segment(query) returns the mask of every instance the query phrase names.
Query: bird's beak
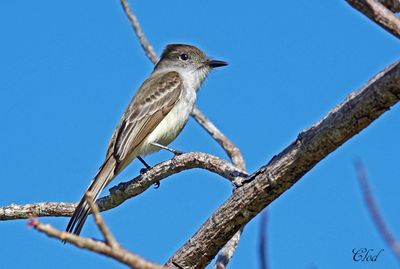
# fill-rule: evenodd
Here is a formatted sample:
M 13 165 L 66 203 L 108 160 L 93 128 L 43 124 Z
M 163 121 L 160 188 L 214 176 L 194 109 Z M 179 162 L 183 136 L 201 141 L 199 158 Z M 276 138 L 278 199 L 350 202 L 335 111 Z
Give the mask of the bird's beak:
M 207 60 L 206 62 L 206 66 L 207 65 L 212 68 L 220 67 L 228 65 L 228 63 L 224 61 L 214 60 Z

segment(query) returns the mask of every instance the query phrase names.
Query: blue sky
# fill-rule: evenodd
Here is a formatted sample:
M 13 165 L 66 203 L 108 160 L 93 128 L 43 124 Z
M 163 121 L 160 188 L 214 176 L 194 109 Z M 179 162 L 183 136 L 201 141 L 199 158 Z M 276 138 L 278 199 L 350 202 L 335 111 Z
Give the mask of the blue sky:
M 131 3 L 148 38 L 159 55 L 167 43 L 187 43 L 196 45 L 209 55 L 231 63 L 228 67 L 214 70 L 201 90 L 196 104 L 241 149 L 251 173 L 264 164 L 296 138 L 297 134 L 317 121 L 351 92 L 359 88 L 384 67 L 397 60 L 400 51 L 397 40 L 342 1 L 251 1 L 235 3 L 231 1 L 136 1 Z M 152 64 L 144 55 L 118 1 L 3 1 L 0 5 L 0 116 L 1 178 L 0 205 L 46 201 L 78 201 L 103 159 L 108 141 L 120 117 L 136 89 L 152 70 Z M 394 108 L 326 158 L 269 207 L 268 256 L 271 268 L 393 268 L 400 266 L 375 228 L 365 207 L 355 175 L 353 160 L 359 157 L 366 166 L 372 189 L 382 215 L 396 237 L 400 239 L 398 205 L 400 201 L 398 160 L 400 125 L 400 107 Z M 150 260 L 161 263 L 166 261 L 231 194 L 231 186 L 226 180 L 204 171 L 192 170 L 173 176 L 162 182 L 160 189 L 151 189 L 103 215 L 118 240 L 127 248 Z M 2 267 L 7 268 L 55 268 L 120 268 L 124 267 L 111 260 L 50 239 L 27 227 L 26 220 L 0 222 Z M 219 146 L 191 119 L 180 136 L 171 146 L 184 151 L 202 151 L 227 158 Z M 230 268 L 258 268 L 257 248 L 259 232 L 259 218 L 255 218 L 246 228 Z M 375 263 L 353 262 L 351 252 L 353 248 L 385 249 Z M 135 177 L 142 165 L 135 161 L 114 183 Z M 40 219 L 63 230 L 69 219 L 52 217 Z M 171 157 L 166 151 L 145 158 L 151 165 Z M 99 233 L 90 219 L 82 235 L 99 238 Z

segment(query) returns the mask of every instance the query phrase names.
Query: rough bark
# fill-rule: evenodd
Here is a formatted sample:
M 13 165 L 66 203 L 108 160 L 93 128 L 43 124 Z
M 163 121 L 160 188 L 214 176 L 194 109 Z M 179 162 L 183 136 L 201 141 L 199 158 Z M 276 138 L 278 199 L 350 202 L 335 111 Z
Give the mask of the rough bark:
M 167 265 L 173 268 L 203 268 L 209 263 L 219 250 L 234 234 L 272 202 L 291 187 L 319 162 L 345 142 L 365 128 L 400 100 L 400 63 L 396 62 L 378 74 L 363 87 L 359 90 L 349 95 L 345 101 L 331 110 L 326 116 L 317 123 L 299 134 L 294 142 L 248 178 L 248 183 L 235 190 L 234 194 L 221 206 L 212 215 L 189 241 L 170 258 Z

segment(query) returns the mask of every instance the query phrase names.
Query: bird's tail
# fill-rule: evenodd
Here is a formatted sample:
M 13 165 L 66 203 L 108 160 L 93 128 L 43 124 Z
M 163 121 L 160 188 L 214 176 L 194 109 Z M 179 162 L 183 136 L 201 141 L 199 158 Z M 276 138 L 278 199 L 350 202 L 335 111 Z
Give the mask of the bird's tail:
M 111 154 L 100 168 L 98 172 L 92 181 L 86 192 L 91 191 L 93 202 L 97 199 L 101 192 L 105 187 L 116 175 L 115 170 L 116 166 L 116 162 L 113 156 Z M 90 212 L 89 206 L 84 195 L 80 201 L 71 218 L 66 228 L 66 232 L 72 233 L 78 235 L 79 235 L 88 216 Z

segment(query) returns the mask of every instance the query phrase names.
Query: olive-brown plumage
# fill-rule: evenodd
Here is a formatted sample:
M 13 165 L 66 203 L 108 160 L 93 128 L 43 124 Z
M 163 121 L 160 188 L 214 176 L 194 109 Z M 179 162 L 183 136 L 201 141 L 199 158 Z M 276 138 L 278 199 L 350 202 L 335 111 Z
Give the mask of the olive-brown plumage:
M 98 198 L 99 194 L 133 159 L 160 150 L 153 143 L 157 143 L 166 146 L 176 138 L 186 123 L 195 103 L 196 93 L 209 72 L 212 68 L 227 65 L 221 61 L 211 60 L 201 51 L 194 46 L 179 44 L 171 44 L 165 48 L 161 57 L 150 76 L 140 87 L 128 106 L 114 132 L 109 143 L 105 160 L 86 191 L 91 191 L 94 201 Z M 89 206 L 83 196 L 67 226 L 66 231 L 76 234 L 80 233 L 90 211 Z

